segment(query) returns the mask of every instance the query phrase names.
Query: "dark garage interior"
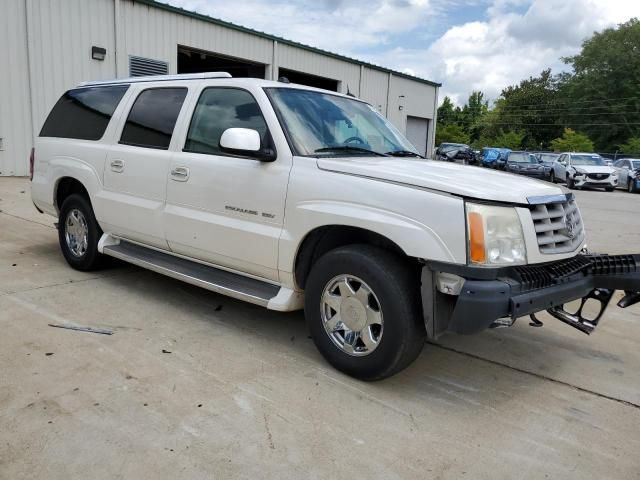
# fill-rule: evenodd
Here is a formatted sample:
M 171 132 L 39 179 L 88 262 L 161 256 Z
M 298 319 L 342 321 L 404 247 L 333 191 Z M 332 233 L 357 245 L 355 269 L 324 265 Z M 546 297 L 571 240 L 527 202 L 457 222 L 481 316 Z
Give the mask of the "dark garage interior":
M 284 68 L 279 68 L 279 78 L 285 77 L 290 82 L 333 91 L 338 91 L 339 81 L 327 78 L 304 73 Z
M 238 77 L 265 78 L 265 65 L 257 63 L 253 63 L 204 51 L 186 47 L 178 46 L 178 58 L 177 73 L 194 73 L 218 71 L 224 71 L 229 73 L 234 77 Z

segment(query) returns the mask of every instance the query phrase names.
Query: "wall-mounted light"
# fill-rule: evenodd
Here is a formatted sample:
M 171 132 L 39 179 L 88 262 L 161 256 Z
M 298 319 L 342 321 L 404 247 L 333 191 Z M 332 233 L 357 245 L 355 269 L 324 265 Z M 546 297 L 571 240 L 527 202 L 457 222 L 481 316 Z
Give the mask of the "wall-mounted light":
M 404 107 L 404 100 L 405 96 L 404 95 L 400 95 L 398 98 L 400 99 L 398 100 L 399 106 L 399 110 L 402 111 Z
M 106 54 L 106 49 L 101 47 L 93 46 L 92 45 L 91 55 L 92 59 L 100 61 L 104 61 Z

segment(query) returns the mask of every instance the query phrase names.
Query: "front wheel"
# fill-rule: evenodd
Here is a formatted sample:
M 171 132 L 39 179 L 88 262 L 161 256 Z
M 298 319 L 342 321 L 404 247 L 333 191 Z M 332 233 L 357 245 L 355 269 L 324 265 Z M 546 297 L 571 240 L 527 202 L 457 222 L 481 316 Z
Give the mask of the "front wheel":
M 573 179 L 568 175 L 567 174 L 566 181 L 567 188 L 571 189 L 575 189 L 575 183 Z
M 552 170 L 549 175 L 549 182 L 554 183 L 556 183 L 556 180 L 554 171 Z
M 393 375 L 406 367 L 415 360 L 424 345 L 425 331 L 421 313 L 419 290 L 419 278 L 417 272 L 401 258 L 385 250 L 368 245 L 352 245 L 332 250 L 321 257 L 312 269 L 305 290 L 305 315 L 314 343 L 328 362 L 342 372 L 363 380 L 379 380 Z
M 629 178 L 628 180 L 627 191 L 630 193 L 636 193 L 637 191 L 636 184 L 636 180 L 633 178 Z
M 63 201 L 60 211 L 58 229 L 60 247 L 67 262 L 72 268 L 83 271 L 88 271 L 100 268 L 104 262 L 104 256 L 98 252 L 97 245 L 99 240 L 103 233 L 96 220 L 89 200 L 82 195 L 72 194 Z

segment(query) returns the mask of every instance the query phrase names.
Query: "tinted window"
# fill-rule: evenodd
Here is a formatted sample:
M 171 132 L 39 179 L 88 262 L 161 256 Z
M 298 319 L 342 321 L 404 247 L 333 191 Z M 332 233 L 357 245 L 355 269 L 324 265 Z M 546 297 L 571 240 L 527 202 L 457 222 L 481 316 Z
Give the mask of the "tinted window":
M 103 135 L 116 108 L 129 86 L 125 85 L 90 87 L 70 90 L 63 95 L 56 104 L 47 118 L 39 136 L 48 137 L 72 138 L 87 140 L 99 140 Z
M 176 122 L 187 92 L 187 88 L 156 88 L 146 90 L 139 94 L 130 112 L 122 133 L 120 143 L 151 148 L 168 149 Z
M 245 128 L 257 130 L 261 138 L 261 146 L 267 146 L 267 127 L 258 104 L 250 93 L 244 90 L 228 88 L 218 88 L 212 87 L 204 90 L 199 99 L 192 118 L 187 137 L 184 150 L 190 152 L 212 154 L 219 154 L 224 153 L 219 145 L 221 135 L 227 128 Z
M 527 162 L 528 160 L 528 155 L 526 155 L 522 153 L 510 153 L 508 157 L 508 161 L 511 162 Z

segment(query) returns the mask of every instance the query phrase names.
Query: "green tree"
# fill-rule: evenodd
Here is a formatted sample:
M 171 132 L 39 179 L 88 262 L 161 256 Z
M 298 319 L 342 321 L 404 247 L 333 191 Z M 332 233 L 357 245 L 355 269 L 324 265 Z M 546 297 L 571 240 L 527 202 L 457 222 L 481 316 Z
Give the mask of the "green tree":
M 461 110 L 460 115 L 460 121 L 472 140 L 476 140 L 481 135 L 482 129 L 482 123 L 489 110 L 488 103 L 484 98 L 484 93 L 480 91 L 473 91 L 469 96 L 468 100 Z
M 593 139 L 599 150 L 611 151 L 632 137 L 640 137 L 640 99 L 638 86 L 640 85 L 640 20 L 632 19 L 616 28 L 605 29 L 583 42 L 581 52 L 574 56 L 562 59 L 573 68 L 573 74 L 565 77 L 561 91 L 564 113 L 563 124 L 569 127 L 577 127 Z
M 546 69 L 537 77 L 532 77 L 521 81 L 518 85 L 510 86 L 502 90 L 501 94 L 496 104 L 496 113 L 493 118 L 494 123 L 498 123 L 501 129 L 507 126 L 512 130 L 518 130 L 524 135 L 521 143 L 533 148 L 543 148 L 562 133 L 562 128 L 556 106 L 558 98 L 558 85 L 559 77 L 554 77 L 551 73 L 551 69 Z
M 451 124 L 449 125 L 442 125 L 437 128 L 436 133 L 436 137 L 435 142 L 437 146 L 444 142 L 461 143 L 468 144 L 470 140 L 469 136 L 460 125 Z
M 437 111 L 437 121 L 438 125 L 445 125 L 452 124 L 457 122 L 457 115 L 454 104 L 448 96 L 445 96 L 441 105 Z
M 640 137 L 634 137 L 629 139 L 626 143 L 620 146 L 620 152 L 627 155 L 640 155 Z
M 552 149 L 557 152 L 561 152 L 565 151 L 572 152 L 590 152 L 594 150 L 594 145 L 588 136 L 577 132 L 569 128 L 566 128 L 561 137 L 554 139 L 551 143 Z
M 494 140 L 495 145 L 499 147 L 512 149 L 513 150 L 517 150 L 522 148 L 522 145 L 525 134 L 520 132 L 514 131 L 506 131 L 500 133 Z

